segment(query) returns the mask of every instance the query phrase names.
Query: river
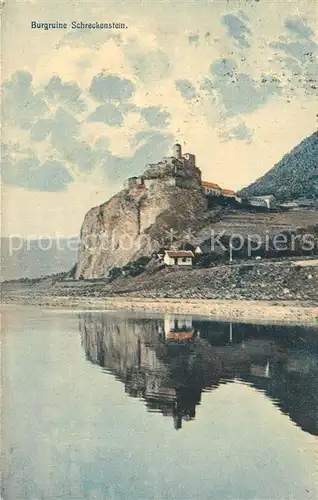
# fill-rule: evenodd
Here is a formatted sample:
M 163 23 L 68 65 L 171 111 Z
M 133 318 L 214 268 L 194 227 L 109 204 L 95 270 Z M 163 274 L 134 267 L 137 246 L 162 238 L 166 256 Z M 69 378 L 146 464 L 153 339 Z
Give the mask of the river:
M 65 499 L 70 500 L 149 500 L 192 499 L 239 500 L 318 499 L 317 452 L 318 418 L 318 327 L 243 324 L 215 321 L 194 316 L 73 311 L 7 306 L 3 310 L 2 359 L 3 414 L 2 430 L 3 500 Z

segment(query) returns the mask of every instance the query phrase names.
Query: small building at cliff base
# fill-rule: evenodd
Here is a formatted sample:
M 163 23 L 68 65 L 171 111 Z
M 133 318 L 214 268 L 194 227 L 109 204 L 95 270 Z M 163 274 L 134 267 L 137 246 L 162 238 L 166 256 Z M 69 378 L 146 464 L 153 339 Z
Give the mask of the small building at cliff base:
M 182 266 L 192 266 L 194 255 L 192 251 L 182 250 L 167 250 L 169 251 L 165 251 L 165 254 L 163 260 L 166 265 L 171 266 L 175 265 Z

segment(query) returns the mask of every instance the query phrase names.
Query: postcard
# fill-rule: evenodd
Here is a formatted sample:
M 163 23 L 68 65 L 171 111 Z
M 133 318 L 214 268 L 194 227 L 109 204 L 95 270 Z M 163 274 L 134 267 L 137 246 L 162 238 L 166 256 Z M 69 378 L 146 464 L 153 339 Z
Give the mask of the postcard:
M 318 417 L 318 255 L 317 4 L 312 0 L 14 0 L 2 2 L 1 273 L 2 500 L 315 500 L 318 496 L 317 451 Z

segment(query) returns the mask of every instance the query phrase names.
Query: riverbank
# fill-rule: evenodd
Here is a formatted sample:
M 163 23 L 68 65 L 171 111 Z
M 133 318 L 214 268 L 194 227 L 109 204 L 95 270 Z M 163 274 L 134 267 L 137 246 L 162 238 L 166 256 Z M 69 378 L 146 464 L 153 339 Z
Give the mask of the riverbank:
M 220 265 L 208 268 L 192 268 L 188 269 L 164 268 L 153 273 L 145 272 L 137 276 L 122 275 L 113 280 L 99 278 L 88 280 L 77 280 L 58 277 L 45 277 L 33 280 L 19 280 L 2 283 L 2 301 L 8 303 L 63 308 L 128 310 L 127 311 L 189 314 L 213 317 L 222 320 L 288 323 L 305 323 L 318 324 L 318 272 L 317 259 L 309 259 L 301 261 L 282 260 L 277 262 L 265 262 L 238 263 L 231 265 Z
M 120 298 L 59 296 L 46 296 L 30 298 L 16 296 L 3 301 L 3 304 L 40 306 L 47 308 L 98 310 L 114 310 L 150 313 L 165 313 L 184 314 L 204 316 L 219 320 L 230 320 L 240 322 L 314 324 L 318 324 L 318 308 L 310 304 L 301 304 L 293 302 L 284 302 L 228 300 L 202 300 L 180 299 L 141 299 L 124 297 Z

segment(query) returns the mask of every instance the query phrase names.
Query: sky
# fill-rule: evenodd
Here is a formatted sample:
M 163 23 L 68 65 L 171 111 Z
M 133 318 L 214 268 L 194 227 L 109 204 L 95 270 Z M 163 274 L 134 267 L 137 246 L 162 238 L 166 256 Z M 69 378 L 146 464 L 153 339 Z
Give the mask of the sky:
M 2 39 L 2 144 L 1 181 L 2 203 L 2 236 L 78 236 L 85 213 L 92 207 L 104 202 L 121 188 L 125 178 L 142 173 L 147 165 L 170 153 L 173 142 L 179 141 L 184 151 L 195 154 L 204 179 L 230 189 L 238 190 L 268 171 L 285 154 L 316 129 L 317 69 L 315 65 L 317 12 L 315 0 L 282 1 L 262 0 L 197 0 L 193 1 L 147 0 L 87 1 L 35 0 L 19 2 L 13 0 L 2 7 L 3 30 Z M 120 29 L 71 29 L 72 21 L 108 23 L 117 22 L 125 26 Z M 31 21 L 68 23 L 67 29 L 33 29 Z

